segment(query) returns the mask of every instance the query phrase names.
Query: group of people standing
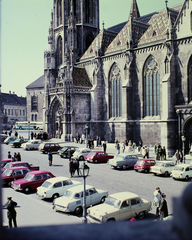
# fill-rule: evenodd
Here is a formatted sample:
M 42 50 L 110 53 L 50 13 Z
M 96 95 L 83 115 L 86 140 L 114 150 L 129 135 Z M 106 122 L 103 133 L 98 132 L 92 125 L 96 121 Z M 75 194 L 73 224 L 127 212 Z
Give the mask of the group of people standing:
M 72 178 L 77 170 L 78 177 L 79 175 L 79 162 L 76 158 L 75 160 L 71 159 L 70 158 L 69 165 L 69 171 Z
M 159 144 L 160 143 L 156 144 L 155 143 L 154 150 L 156 156 L 156 160 L 166 160 L 166 150 L 164 145 L 163 147 Z
M 12 161 L 21 161 L 21 157 L 20 152 L 16 152 L 18 153 L 14 152 L 14 155 L 12 156 L 10 151 L 8 151 L 8 159 L 12 159 Z
M 156 219 L 159 220 L 164 220 L 162 219 L 168 217 L 168 209 L 167 205 L 166 196 L 165 194 L 161 192 L 159 187 L 157 187 L 154 193 L 154 197 L 153 204 L 156 208 Z

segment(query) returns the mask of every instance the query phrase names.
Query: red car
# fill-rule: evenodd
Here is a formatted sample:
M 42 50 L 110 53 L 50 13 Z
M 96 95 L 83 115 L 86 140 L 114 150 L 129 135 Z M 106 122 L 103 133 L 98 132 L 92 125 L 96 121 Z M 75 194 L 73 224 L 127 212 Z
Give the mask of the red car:
M 35 170 L 39 170 L 39 166 L 34 166 L 31 164 L 30 164 L 27 162 L 15 161 L 17 162 L 9 162 L 4 166 L 5 167 L 1 169 L 1 173 L 2 173 L 6 170 L 5 169 L 14 167 L 18 167 L 22 166 L 26 167 L 32 171 Z
M 105 163 L 110 159 L 115 157 L 112 155 L 110 155 L 103 151 L 92 151 L 88 153 L 85 157 L 86 160 L 90 162 L 97 163 Z
M 151 166 L 154 166 L 156 162 L 154 161 L 156 160 L 150 159 L 139 159 L 134 166 L 135 171 L 138 171 L 148 173 L 150 170 Z
M 26 193 L 28 193 L 33 190 L 36 190 L 37 188 L 37 187 L 41 186 L 44 182 L 45 181 L 50 178 L 55 177 L 51 172 L 47 171 L 32 171 L 27 173 L 24 178 L 19 179 L 12 182 L 11 181 L 11 186 L 14 190 L 23 191 Z
M 6 159 L 2 159 L 1 162 L 1 168 L 3 168 L 8 162 L 12 162 L 14 160 L 10 158 Z
M 1 174 L 2 182 L 3 185 L 9 185 L 10 183 L 11 182 L 18 179 L 23 178 L 24 178 L 24 177 L 30 170 L 26 167 L 20 166 L 22 167 L 18 167 L 8 168 Z

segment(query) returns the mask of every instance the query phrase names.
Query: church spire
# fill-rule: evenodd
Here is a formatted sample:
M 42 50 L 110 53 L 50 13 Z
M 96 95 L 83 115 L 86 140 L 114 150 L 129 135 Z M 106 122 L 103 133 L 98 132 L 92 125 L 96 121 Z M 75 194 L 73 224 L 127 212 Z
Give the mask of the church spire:
M 131 17 L 131 19 L 135 19 L 140 17 L 139 9 L 138 8 L 137 1 L 136 0 L 132 0 L 132 3 L 129 16 L 129 20 Z

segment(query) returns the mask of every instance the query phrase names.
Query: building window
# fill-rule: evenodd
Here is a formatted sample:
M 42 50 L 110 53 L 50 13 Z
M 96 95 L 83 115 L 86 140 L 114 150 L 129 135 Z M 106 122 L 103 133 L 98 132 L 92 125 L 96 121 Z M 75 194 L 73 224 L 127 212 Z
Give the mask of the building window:
M 192 100 L 192 56 L 190 61 L 188 73 L 189 85 L 189 102 L 191 102 Z
M 23 116 L 25 116 L 25 110 L 23 110 Z
M 8 115 L 10 115 L 10 109 L 8 109 Z
M 32 113 L 31 117 L 31 121 L 34 121 L 34 115 Z
M 20 117 L 22 114 L 22 110 L 20 108 Z
M 147 116 L 155 116 L 160 115 L 160 78 L 158 70 L 158 65 L 154 58 L 152 57 L 150 57 L 148 61 L 146 63 L 144 70 L 144 107 L 145 107 L 144 111 L 144 115 Z
M 57 7 L 57 26 L 61 25 L 62 23 L 62 1 L 60 0 L 58 0 Z
M 58 67 L 61 63 L 62 65 L 62 39 L 60 35 L 57 41 L 57 65 Z
M 165 60 L 165 74 L 169 73 L 169 62 L 167 58 Z
M 109 91 L 110 109 L 110 117 L 121 117 L 122 115 L 122 83 L 120 70 L 116 64 L 112 67 L 109 81 Z
M 13 109 L 11 109 L 11 115 L 13 115 Z
M 35 121 L 37 121 L 37 114 L 35 114 Z
M 38 109 L 38 97 L 36 96 L 32 96 L 31 99 L 31 111 L 37 111 Z

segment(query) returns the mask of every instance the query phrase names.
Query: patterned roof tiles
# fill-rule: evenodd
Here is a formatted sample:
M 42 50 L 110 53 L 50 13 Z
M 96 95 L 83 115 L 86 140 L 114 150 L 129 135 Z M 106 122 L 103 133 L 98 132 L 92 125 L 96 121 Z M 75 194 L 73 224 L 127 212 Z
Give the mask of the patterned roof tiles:
M 73 80 L 73 84 L 74 86 L 83 87 L 87 87 L 91 88 L 92 86 L 92 85 L 87 74 L 86 70 L 84 68 L 80 68 L 74 67 L 73 70 L 72 74 Z

